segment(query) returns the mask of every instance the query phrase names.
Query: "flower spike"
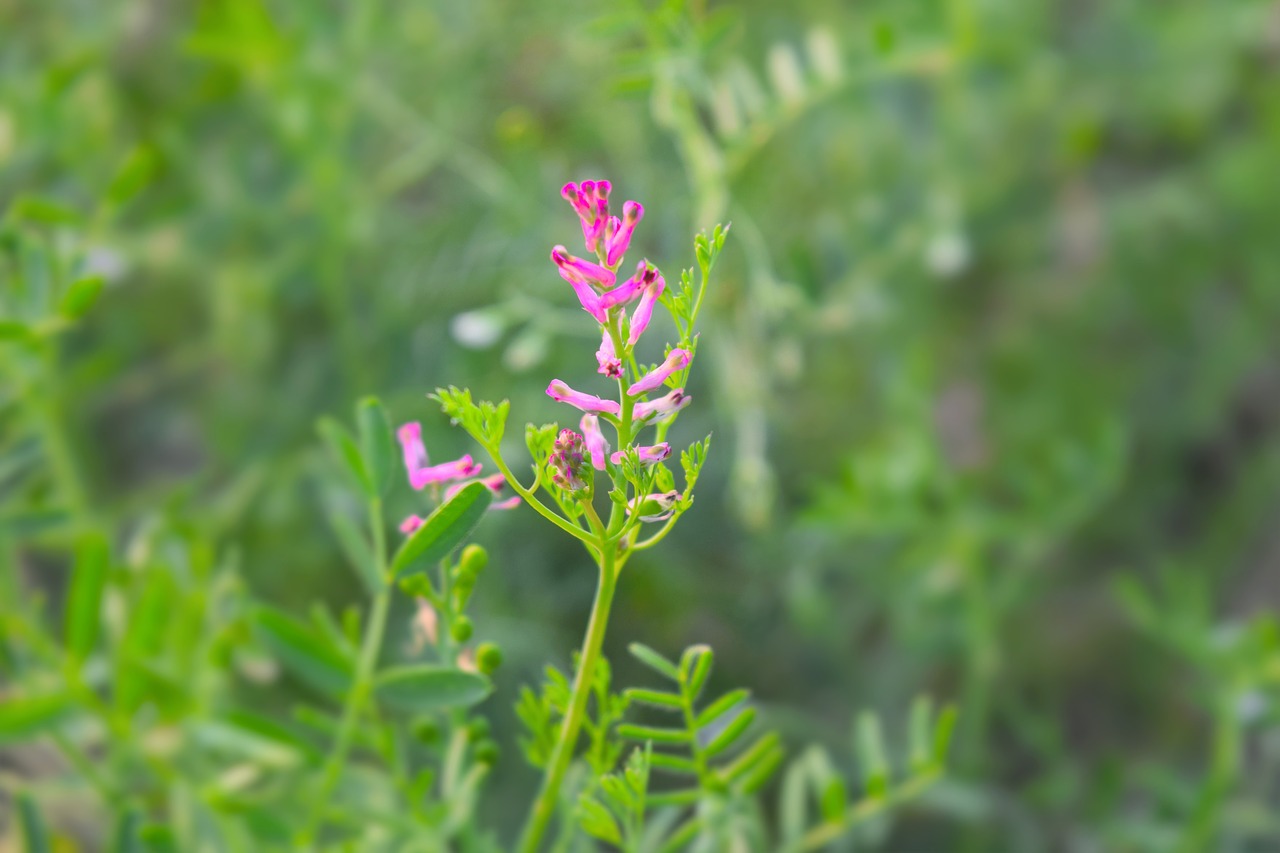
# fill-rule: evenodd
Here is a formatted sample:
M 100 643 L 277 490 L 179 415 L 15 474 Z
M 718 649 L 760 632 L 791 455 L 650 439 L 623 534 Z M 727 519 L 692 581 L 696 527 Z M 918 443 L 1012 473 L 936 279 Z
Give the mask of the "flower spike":
M 687 367 L 690 361 L 690 355 L 688 351 L 676 347 L 670 352 L 664 362 L 627 389 L 628 396 L 637 396 L 661 386 L 672 373 Z
M 615 415 L 620 414 L 620 404 L 615 401 L 605 400 L 595 396 L 575 391 L 562 381 L 557 379 L 549 384 L 546 393 L 554 399 L 560 402 L 565 402 L 585 412 L 605 412 Z

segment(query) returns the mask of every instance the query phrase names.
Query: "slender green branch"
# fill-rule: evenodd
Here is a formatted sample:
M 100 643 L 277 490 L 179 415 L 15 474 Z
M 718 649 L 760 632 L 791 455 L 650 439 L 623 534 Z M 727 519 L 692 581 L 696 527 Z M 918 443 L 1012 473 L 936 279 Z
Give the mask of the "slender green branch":
M 599 584 L 584 642 L 569 704 L 565 714 L 560 735 L 547 767 L 542 787 L 528 817 L 518 850 L 524 853 L 536 853 L 554 814 L 564 777 L 573 757 L 602 647 L 617 579 L 616 550 L 613 544 L 601 541 L 599 545 L 601 554 Z
M 386 576 L 386 557 L 385 538 L 381 531 L 383 522 L 381 500 L 375 497 L 370 503 L 369 513 L 375 551 L 374 556 L 378 573 L 384 577 L 384 583 L 375 598 L 370 619 L 366 624 L 354 682 L 347 694 L 337 736 L 325 764 L 319 790 L 314 801 L 311 814 L 300 836 L 299 846 L 309 846 L 324 817 L 324 809 L 340 778 L 360 714 L 372 690 L 373 677 L 383 642 L 392 593 L 392 579 Z
M 550 521 L 579 540 L 590 545 L 594 544 L 593 537 L 588 533 L 555 513 L 548 507 L 535 497 L 531 490 L 524 487 L 515 477 L 508 466 L 502 458 L 497 447 L 485 444 L 484 447 L 499 470 L 504 476 L 513 489 L 525 502 Z
M 911 778 L 885 796 L 862 800 L 852 805 L 837 820 L 824 822 L 807 833 L 792 850 L 811 851 L 822 849 L 854 827 L 921 793 L 940 778 L 942 770 L 934 769 Z
M 677 513 L 665 523 L 661 529 L 647 539 L 637 543 L 628 550 L 632 551 L 643 550 L 652 547 L 662 540 L 670 531 L 683 513 Z

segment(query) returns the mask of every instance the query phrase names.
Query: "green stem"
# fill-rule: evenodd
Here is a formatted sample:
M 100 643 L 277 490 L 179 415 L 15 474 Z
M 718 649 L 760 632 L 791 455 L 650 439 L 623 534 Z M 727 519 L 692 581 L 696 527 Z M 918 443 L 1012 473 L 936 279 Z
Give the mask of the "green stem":
M 603 642 L 617 580 L 616 551 L 615 545 L 603 542 L 599 545 L 601 554 L 599 584 L 584 642 L 573 690 L 557 744 L 547 767 L 542 787 L 529 815 L 518 849 L 525 853 L 536 853 L 555 811 L 564 777 L 571 762 L 584 716 Z
M 580 528 L 559 516 L 534 496 L 532 490 L 525 488 L 514 476 L 495 446 L 484 445 L 495 465 L 504 476 L 507 482 L 518 495 L 530 506 L 553 523 L 576 538 L 589 544 L 593 544 L 593 538 Z
M 374 601 L 370 619 L 366 625 L 353 685 L 347 695 L 337 736 L 325 764 L 320 788 L 312 807 L 312 812 L 300 837 L 299 846 L 308 847 L 322 822 L 323 812 L 340 778 L 361 712 L 372 690 L 372 682 L 385 633 L 392 593 L 392 580 L 385 577 L 386 565 L 385 540 L 382 529 L 382 514 L 381 499 L 374 498 L 370 505 L 370 522 L 374 543 L 375 559 L 379 574 L 384 574 L 384 583 Z

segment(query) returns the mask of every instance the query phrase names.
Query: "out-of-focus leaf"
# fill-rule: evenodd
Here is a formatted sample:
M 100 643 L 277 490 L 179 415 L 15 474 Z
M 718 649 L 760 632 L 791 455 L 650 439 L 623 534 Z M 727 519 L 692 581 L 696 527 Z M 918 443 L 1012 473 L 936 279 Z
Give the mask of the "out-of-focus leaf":
M 376 495 L 384 494 L 390 484 L 394 466 L 394 450 L 391 423 L 385 408 L 376 397 L 367 397 L 360 402 L 357 408 L 357 422 L 363 461 Z
M 266 606 L 259 606 L 254 613 L 254 622 L 264 643 L 286 668 L 312 687 L 331 694 L 340 694 L 349 687 L 354 671 L 354 663 L 319 631 L 310 625 L 282 612 Z
M 11 743 L 27 739 L 57 725 L 74 707 L 69 696 L 62 692 L 30 696 L 7 696 L 0 700 L 0 743 Z
M 68 318 L 77 319 L 85 315 L 97 301 L 104 287 L 104 280 L 99 276 L 89 276 L 73 282 L 64 293 L 59 303 L 59 313 Z
M 113 178 L 105 193 L 105 200 L 112 206 L 119 207 L 137 195 L 152 179 L 157 169 L 158 159 L 155 151 L 148 146 L 140 146 L 133 149 L 126 158 Z
M 477 673 L 469 673 L 452 668 L 433 665 L 413 665 L 387 669 L 379 675 L 376 684 L 376 694 L 380 701 L 396 709 L 406 711 L 421 711 L 447 707 L 459 708 L 468 707 L 484 699 L 492 689 L 489 679 Z
M 51 849 L 48 829 L 41 814 L 34 801 L 27 792 L 21 792 L 16 796 L 17 819 L 25 853 L 50 853 Z
M 67 655 L 76 666 L 82 663 L 92 649 L 98 635 L 103 595 L 109 569 L 110 556 L 108 541 L 104 534 L 96 532 L 86 535 L 78 545 L 67 601 L 65 621 Z
M 374 494 L 373 484 L 356 443 L 346 429 L 334 419 L 325 417 L 318 422 L 317 429 L 335 459 L 351 477 L 355 485 L 366 495 Z

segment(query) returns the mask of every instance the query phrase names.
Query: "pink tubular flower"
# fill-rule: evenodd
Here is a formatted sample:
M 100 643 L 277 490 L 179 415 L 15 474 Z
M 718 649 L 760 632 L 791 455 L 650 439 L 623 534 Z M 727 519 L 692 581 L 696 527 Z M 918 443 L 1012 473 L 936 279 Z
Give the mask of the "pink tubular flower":
M 651 321 L 654 306 L 665 289 L 665 279 L 654 269 L 655 275 L 653 281 L 648 284 L 635 310 L 630 318 L 628 344 L 634 346 Z
M 471 477 L 480 471 L 482 466 L 474 462 L 470 455 L 465 455 L 454 461 L 434 466 L 427 466 L 428 456 L 421 438 L 421 427 L 417 422 L 409 422 L 400 427 L 397 434 L 402 445 L 404 460 L 410 484 L 416 490 L 422 490 L 427 484 L 445 482 Z
M 638 446 L 634 448 L 641 464 L 647 466 L 655 464 L 668 458 L 671 453 L 671 447 L 669 443 L 664 442 L 651 446 Z M 625 449 L 612 453 L 611 460 L 615 465 L 621 464 L 626 455 Z
M 640 520 L 644 522 L 652 522 L 668 520 L 674 513 L 676 504 L 683 498 L 680 492 L 673 490 L 663 493 L 656 493 L 632 500 L 629 509 L 641 513 Z
M 627 201 L 623 207 L 623 217 L 619 225 L 606 230 L 606 266 L 613 267 L 620 262 L 628 249 L 635 227 L 643 216 L 643 206 L 634 201 Z M 610 223 L 619 221 L 614 217 Z
M 557 245 L 552 250 L 551 257 L 558 267 L 563 278 L 571 283 L 578 281 L 602 290 L 613 287 L 616 282 L 615 274 L 604 267 L 569 254 L 563 245 Z
M 617 356 L 612 337 L 608 329 L 603 330 L 601 345 L 596 354 L 599 367 L 598 372 L 611 378 L 620 378 L 623 374 L 621 361 Z
M 638 403 L 634 409 L 633 416 L 636 423 L 643 423 L 652 419 L 652 423 L 656 424 L 667 420 L 691 401 L 691 397 L 685 394 L 683 389 L 675 389 L 663 397 L 656 400 Z
M 565 491 L 574 492 L 587 488 L 587 483 L 583 476 L 586 470 L 584 460 L 585 445 L 583 436 L 569 429 L 562 429 L 556 440 L 553 451 L 548 460 L 548 467 L 551 471 L 553 483 Z
M 565 402 L 585 412 L 605 412 L 615 415 L 620 414 L 620 404 L 615 401 L 610 401 L 591 395 L 575 391 L 562 381 L 555 378 L 548 386 L 546 393 L 554 399 L 561 402 Z
M 690 359 L 689 351 L 677 348 L 672 350 L 662 364 L 658 366 L 627 389 L 628 396 L 637 396 L 661 386 L 672 373 L 688 366 Z
M 656 269 L 649 267 L 646 261 L 641 261 L 638 265 L 635 275 L 620 285 L 604 293 L 600 298 L 599 305 L 602 310 L 606 312 L 616 306 L 627 304 L 636 299 L 655 279 L 657 275 Z
M 399 527 L 400 531 L 406 535 L 410 535 L 418 529 L 424 523 L 424 519 L 415 514 L 412 514 L 404 520 Z
M 599 426 L 599 419 L 595 414 L 583 414 L 580 424 L 584 440 L 585 447 L 590 456 L 593 466 L 598 470 L 604 470 L 606 466 L 606 458 L 609 452 L 609 445 Z
M 444 494 L 446 500 L 451 498 L 464 487 L 472 482 L 481 482 L 497 496 L 501 496 L 504 492 L 506 487 L 506 480 L 503 474 L 499 472 L 484 478 L 472 481 L 457 483 L 448 487 Z M 521 503 L 520 495 L 513 495 L 509 497 L 491 504 L 489 510 L 502 510 L 514 508 Z

